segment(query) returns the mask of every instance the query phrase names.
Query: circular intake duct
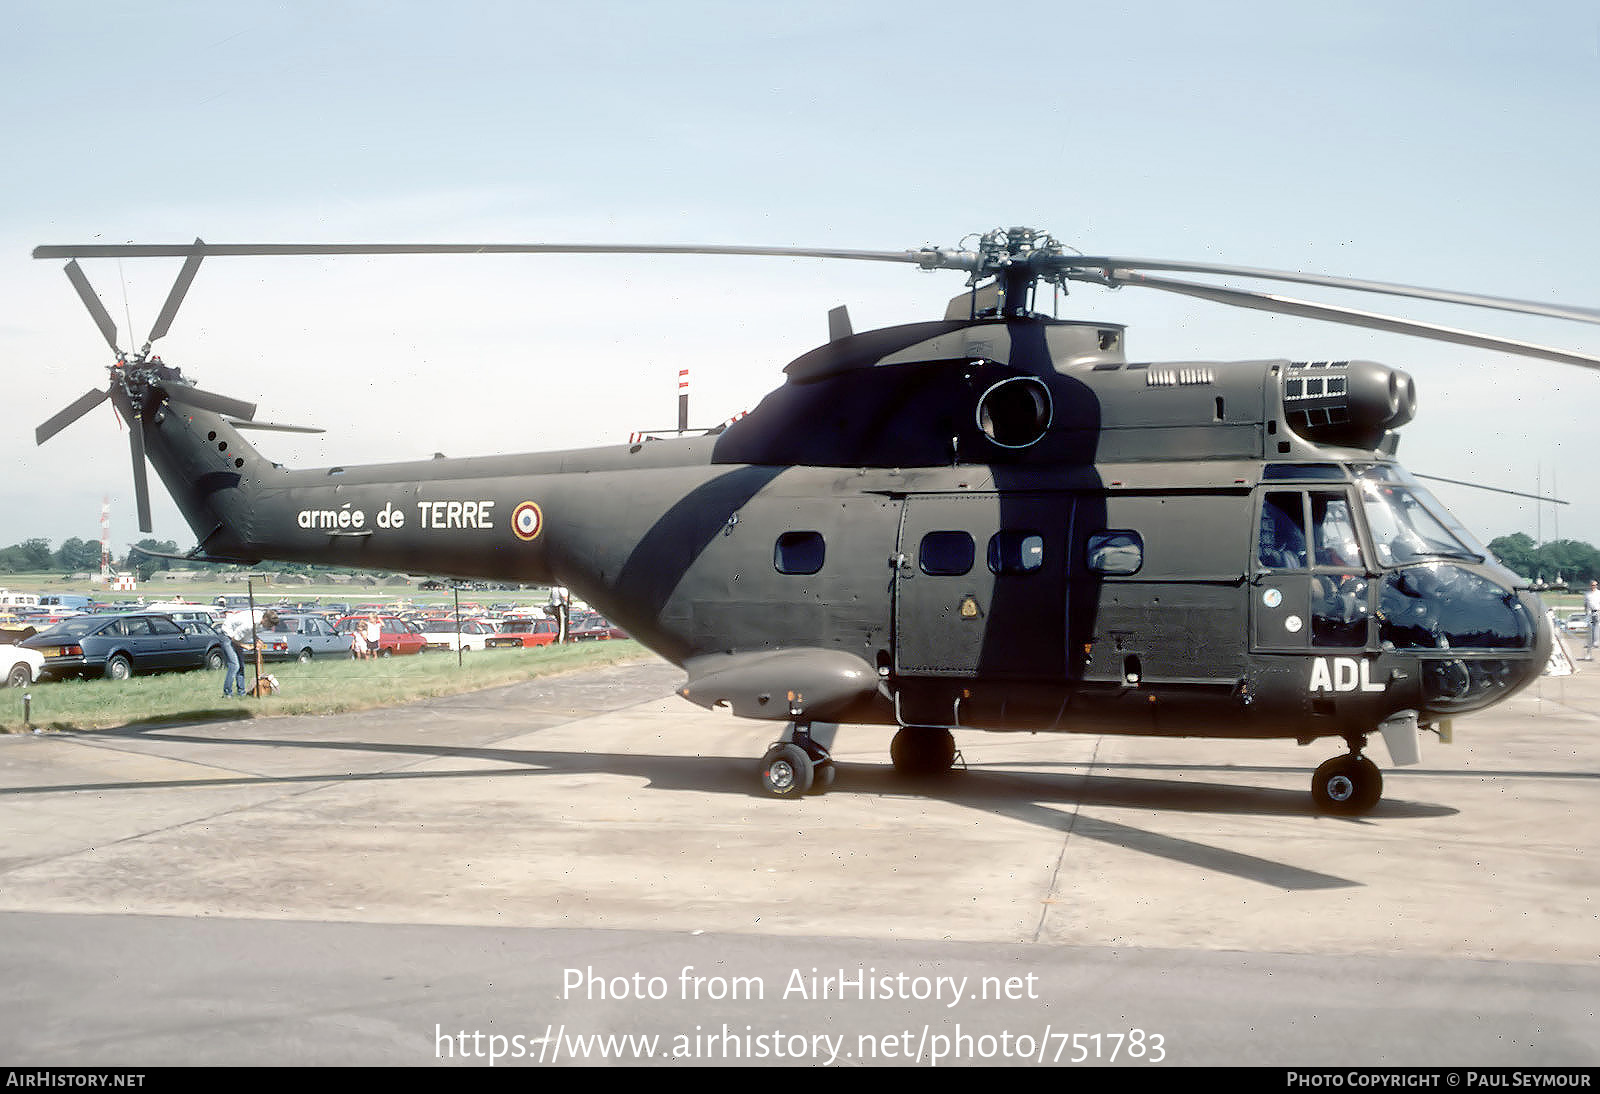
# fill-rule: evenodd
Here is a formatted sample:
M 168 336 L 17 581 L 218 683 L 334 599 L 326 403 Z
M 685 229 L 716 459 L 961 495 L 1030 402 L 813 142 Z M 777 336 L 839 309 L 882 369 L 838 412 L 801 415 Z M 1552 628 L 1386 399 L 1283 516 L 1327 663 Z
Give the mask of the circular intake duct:
M 1001 381 L 988 388 L 978 400 L 976 413 L 977 425 L 994 444 L 1009 449 L 1027 448 L 1044 437 L 1052 419 L 1052 404 L 1049 390 L 1039 379 L 1032 377 L 1013 377 Z

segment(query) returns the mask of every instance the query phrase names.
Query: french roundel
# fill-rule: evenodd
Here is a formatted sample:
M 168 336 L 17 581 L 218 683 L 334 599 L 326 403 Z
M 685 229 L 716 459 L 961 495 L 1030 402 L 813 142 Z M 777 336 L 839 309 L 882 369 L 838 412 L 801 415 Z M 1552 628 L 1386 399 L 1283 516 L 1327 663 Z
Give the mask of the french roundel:
M 512 513 L 511 524 L 514 533 L 520 540 L 531 541 L 537 537 L 542 527 L 542 514 L 538 505 L 531 501 L 525 501 L 516 507 Z

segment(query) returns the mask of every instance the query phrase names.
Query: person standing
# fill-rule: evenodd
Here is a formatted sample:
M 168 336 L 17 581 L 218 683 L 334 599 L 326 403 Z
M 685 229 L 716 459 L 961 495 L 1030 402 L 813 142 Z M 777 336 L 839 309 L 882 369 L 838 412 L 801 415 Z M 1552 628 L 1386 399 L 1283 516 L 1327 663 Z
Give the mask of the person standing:
M 1584 607 L 1588 614 L 1587 621 L 1588 642 L 1585 660 L 1593 660 L 1594 649 L 1600 642 L 1600 581 L 1591 580 L 1589 589 L 1585 596 Z
M 565 586 L 552 586 L 550 590 L 550 614 L 557 622 L 557 644 L 564 644 L 569 641 L 570 607 L 570 592 Z

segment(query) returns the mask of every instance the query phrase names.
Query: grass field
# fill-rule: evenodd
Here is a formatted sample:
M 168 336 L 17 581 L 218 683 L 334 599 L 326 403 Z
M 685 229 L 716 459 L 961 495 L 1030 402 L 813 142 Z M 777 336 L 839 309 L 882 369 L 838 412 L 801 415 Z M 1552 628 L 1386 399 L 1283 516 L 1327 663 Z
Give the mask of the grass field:
M 21 689 L 0 689 L 0 732 L 98 729 L 142 724 L 343 712 L 397 705 L 419 699 L 461 693 L 510 684 L 536 677 L 651 656 L 641 645 L 628 639 L 535 649 L 471 652 L 459 668 L 455 655 L 431 654 L 366 661 L 343 660 L 271 665 L 264 669 L 278 679 L 282 690 L 263 699 L 222 699 L 220 672 L 167 673 L 119 682 L 104 680 L 48 682 Z M 24 724 L 24 695 L 32 696 L 29 723 Z M 253 666 L 247 668 L 247 679 L 254 681 Z

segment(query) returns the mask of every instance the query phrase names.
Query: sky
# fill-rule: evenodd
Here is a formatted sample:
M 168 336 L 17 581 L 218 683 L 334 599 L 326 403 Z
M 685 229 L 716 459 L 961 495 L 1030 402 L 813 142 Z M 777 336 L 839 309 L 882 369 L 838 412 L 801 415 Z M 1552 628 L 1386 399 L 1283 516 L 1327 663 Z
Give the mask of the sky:
M 127 439 L 107 406 L 36 448 L 34 426 L 104 380 L 109 350 L 56 262 L 30 259 L 35 244 L 100 242 L 480 242 L 689 243 L 908 250 L 1014 224 L 1040 228 L 1084 252 L 1295 270 L 1600 307 L 1600 7 L 1580 2 L 1135 3 L 747 2 L 337 2 L 227 4 L 112 1 L 6 5 L 0 20 L 0 98 L 8 159 L 0 186 L 1 540 L 98 538 L 101 498 L 110 497 L 114 545 L 136 541 Z M 675 423 L 677 370 L 690 367 L 694 424 L 722 422 L 781 383 L 783 365 L 827 338 L 827 310 L 846 303 L 857 330 L 940 317 L 960 274 L 820 259 L 463 256 L 207 260 L 158 352 L 206 389 L 260 402 L 259 419 L 324 427 L 324 435 L 255 434 L 260 450 L 290 467 L 607 445 Z M 1441 484 L 1434 491 L 1483 541 L 1514 532 L 1600 542 L 1600 371 L 1204 303 L 1168 293 L 1075 285 L 1060 314 L 1127 325 L 1132 360 L 1374 359 L 1413 373 L 1420 406 L 1398 449 L 1411 471 L 1564 497 L 1561 507 Z M 1600 326 L 1238 280 L 1230 283 L 1600 354 Z M 181 263 L 146 259 L 83 262 L 129 349 L 143 343 Z M 189 547 L 194 538 L 153 476 L 155 536 Z

